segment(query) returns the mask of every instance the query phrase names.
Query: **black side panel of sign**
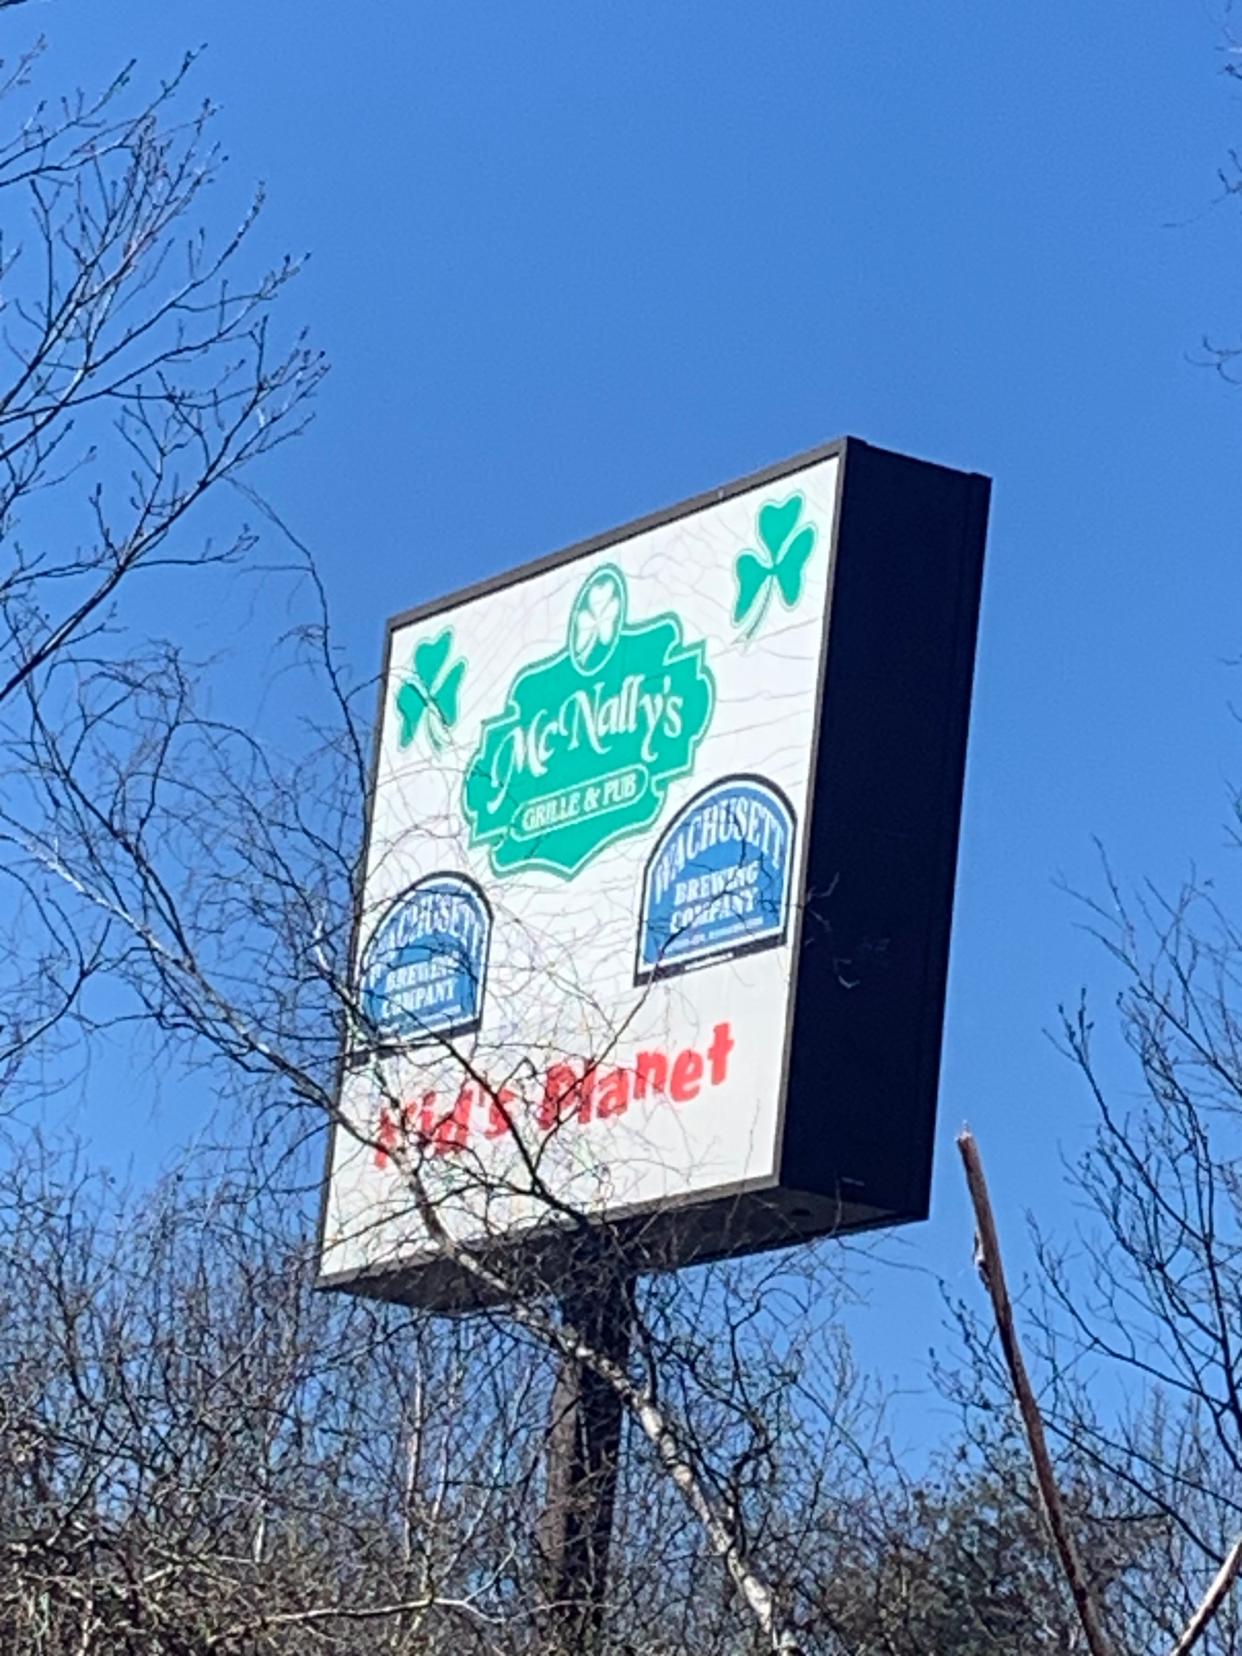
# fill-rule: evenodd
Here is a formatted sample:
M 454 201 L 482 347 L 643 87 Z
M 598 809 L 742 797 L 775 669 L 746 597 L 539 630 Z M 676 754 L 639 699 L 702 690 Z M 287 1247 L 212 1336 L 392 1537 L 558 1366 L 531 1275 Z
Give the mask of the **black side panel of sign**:
M 887 1219 L 922 1219 L 928 1210 L 949 936 L 989 489 L 989 481 L 848 441 L 812 806 L 800 966 L 792 1035 L 780 1184 L 876 1209 Z

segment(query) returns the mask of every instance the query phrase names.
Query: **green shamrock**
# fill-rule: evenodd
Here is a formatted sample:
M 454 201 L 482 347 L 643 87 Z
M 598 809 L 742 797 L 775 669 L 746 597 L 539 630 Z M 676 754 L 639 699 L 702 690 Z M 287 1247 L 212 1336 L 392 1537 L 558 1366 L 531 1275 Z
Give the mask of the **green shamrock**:
M 805 503 L 802 493 L 795 493 L 782 503 L 768 503 L 760 508 L 757 519 L 758 538 L 764 550 L 763 555 L 748 548 L 739 554 L 735 566 L 737 593 L 733 614 L 734 626 L 746 624 L 746 637 L 753 636 L 764 618 L 775 588 L 786 608 L 792 609 L 801 596 L 805 565 L 816 543 L 817 531 L 813 524 L 797 525 Z
M 609 658 L 624 622 L 626 602 L 625 584 L 620 572 L 608 564 L 598 571 L 581 590 L 573 606 L 570 628 L 570 655 L 575 665 L 584 676 L 600 670 Z
M 439 751 L 447 737 L 448 730 L 457 721 L 459 692 L 467 663 L 461 658 L 449 667 L 448 662 L 452 649 L 452 628 L 446 628 L 437 638 L 420 642 L 413 652 L 412 668 L 413 676 L 402 685 L 395 698 L 396 706 L 401 722 L 399 745 L 404 748 L 412 743 L 425 716 L 428 735 L 434 750 Z

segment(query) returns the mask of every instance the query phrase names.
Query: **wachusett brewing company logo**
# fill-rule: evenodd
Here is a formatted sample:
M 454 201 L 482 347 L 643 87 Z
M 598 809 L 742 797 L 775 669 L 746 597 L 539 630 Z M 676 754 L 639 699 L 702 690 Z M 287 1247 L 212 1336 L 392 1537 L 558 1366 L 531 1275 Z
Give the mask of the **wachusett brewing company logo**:
M 638 621 L 629 620 L 627 584 L 620 570 L 607 563 L 588 576 L 571 606 L 566 646 L 520 670 L 510 686 L 504 711 L 483 721 L 480 743 L 467 768 L 462 800 L 472 847 L 486 846 L 496 875 L 537 868 L 569 879 L 612 842 L 652 826 L 662 809 L 670 781 L 689 773 L 714 711 L 715 689 L 703 642 L 684 643 L 681 619 L 671 612 Z
M 491 910 L 482 892 L 472 880 L 455 873 L 435 873 L 418 880 L 390 905 L 372 934 L 361 960 L 360 1000 L 373 1042 L 400 1041 L 404 1046 L 476 1032 L 481 1023 L 491 932 Z
M 718 959 L 778 946 L 787 938 L 796 821 L 791 804 L 775 785 L 756 775 L 733 775 L 711 783 L 680 811 L 660 838 L 646 866 L 640 910 L 634 981 L 639 985 Z

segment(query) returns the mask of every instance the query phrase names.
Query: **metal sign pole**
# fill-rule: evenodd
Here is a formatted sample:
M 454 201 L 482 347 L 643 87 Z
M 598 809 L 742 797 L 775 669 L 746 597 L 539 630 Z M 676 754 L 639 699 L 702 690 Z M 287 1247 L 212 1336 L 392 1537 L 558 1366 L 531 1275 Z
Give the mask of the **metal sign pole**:
M 586 1656 L 597 1648 L 602 1629 L 623 1412 L 623 1405 L 614 1388 L 587 1364 L 563 1354 L 554 1389 L 546 1454 L 547 1496 L 540 1537 L 546 1567 L 545 1595 L 554 1652 Z M 562 1316 L 597 1352 L 622 1365 L 628 1356 L 632 1321 L 633 1279 L 603 1279 L 592 1290 L 578 1287 L 561 1297 Z

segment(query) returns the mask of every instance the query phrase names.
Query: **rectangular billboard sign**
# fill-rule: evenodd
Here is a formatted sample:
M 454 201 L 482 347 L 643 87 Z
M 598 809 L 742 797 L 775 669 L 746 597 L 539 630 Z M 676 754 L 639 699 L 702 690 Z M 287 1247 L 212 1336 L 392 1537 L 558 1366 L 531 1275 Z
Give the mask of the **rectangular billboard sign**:
M 465 1306 L 486 1297 L 468 1261 L 550 1273 L 575 1236 L 606 1233 L 639 1270 L 926 1216 L 950 921 L 989 482 L 847 439 L 405 615 L 390 622 L 381 693 L 350 1019 L 321 1217 L 321 1282 L 432 1305 Z

